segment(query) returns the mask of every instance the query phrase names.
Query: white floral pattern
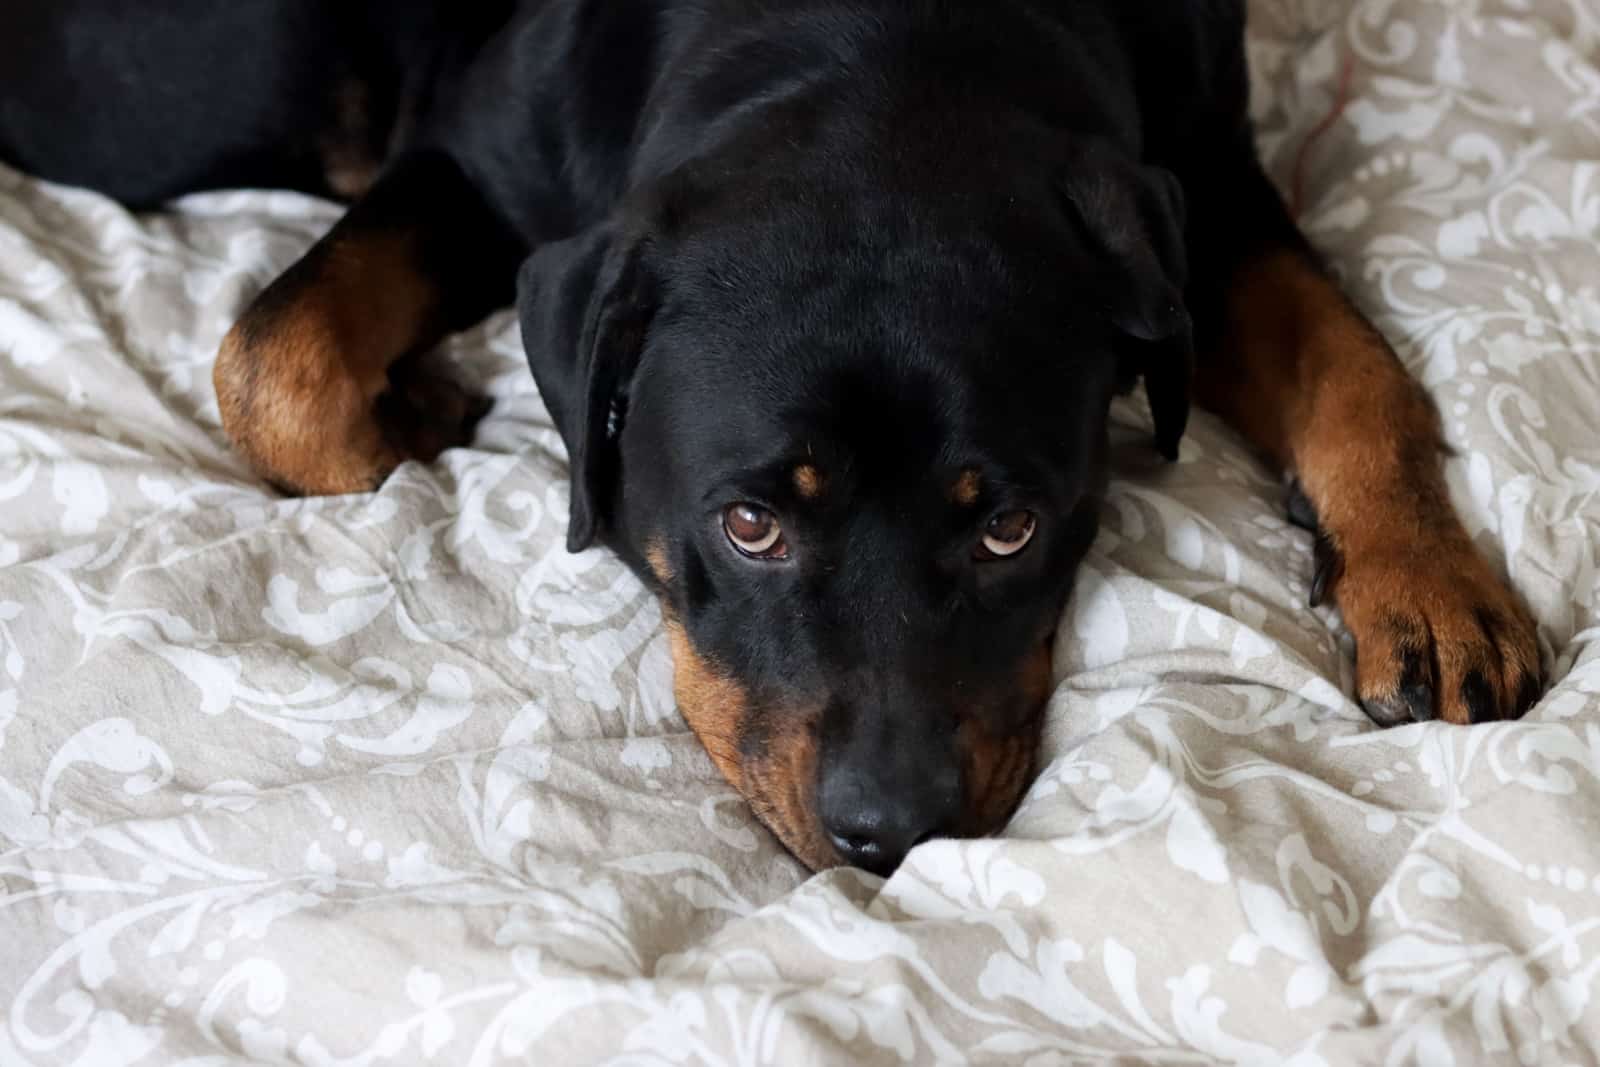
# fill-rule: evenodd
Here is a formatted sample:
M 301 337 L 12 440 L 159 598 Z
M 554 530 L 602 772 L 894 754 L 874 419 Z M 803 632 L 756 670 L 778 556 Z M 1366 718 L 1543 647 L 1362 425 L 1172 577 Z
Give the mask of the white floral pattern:
M 1437 398 L 1453 446 L 1450 482 L 1469 526 L 1534 607 L 1555 685 L 1525 722 L 1462 729 L 1432 724 L 1378 732 L 1351 702 L 1350 652 L 1331 613 L 1305 609 L 1311 545 L 1283 519 L 1282 488 L 1216 420 L 1201 415 L 1173 468 L 1151 461 L 1139 403 L 1117 408 L 1119 467 L 1105 525 L 1061 632 L 1044 771 L 1002 840 L 926 844 L 888 883 L 843 870 L 808 879 L 727 789 L 674 712 L 659 613 L 639 584 L 605 553 L 564 553 L 565 461 L 505 314 L 451 343 L 447 355 L 498 399 L 478 443 L 358 498 L 285 501 L 265 492 L 224 445 L 209 384 L 209 360 L 233 315 L 336 216 L 333 207 L 288 194 L 193 196 L 168 214 L 134 217 L 100 197 L 0 175 L 0 1064 L 448 1063 L 806 1064 L 1178 1062 L 1446 1064 L 1595 1062 L 1600 1040 L 1600 431 L 1600 8 L 1588 0 L 1260 0 L 1252 40 L 1263 150 L 1286 185 L 1304 137 L 1330 110 L 1349 61 L 1351 106 L 1309 151 L 1302 218 L 1317 244 Z

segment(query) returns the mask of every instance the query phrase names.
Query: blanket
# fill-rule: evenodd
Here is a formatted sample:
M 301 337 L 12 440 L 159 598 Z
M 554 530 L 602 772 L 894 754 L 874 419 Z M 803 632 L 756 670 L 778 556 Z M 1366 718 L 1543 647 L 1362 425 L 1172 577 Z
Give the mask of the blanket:
M 1157 461 L 1137 395 L 1114 409 L 1116 470 L 1103 527 L 1060 630 L 1042 773 L 998 839 L 926 843 L 887 881 L 847 869 L 809 876 L 750 815 L 676 715 L 661 615 L 638 581 L 605 552 L 565 553 L 566 455 L 525 369 L 514 318 L 505 312 L 449 342 L 438 356 L 496 400 L 473 446 L 402 470 L 369 496 L 290 500 L 273 495 L 226 446 L 209 381 L 212 356 L 234 316 L 337 217 L 335 206 L 285 192 L 215 192 L 136 216 L 101 197 L 0 170 L 0 1065 L 686 1064 L 1595 1063 L 1600 1050 L 1600 526 L 1600 10 L 1592 0 L 1258 0 L 1250 40 L 1261 149 L 1318 249 L 1437 400 L 1451 447 L 1449 486 L 1471 532 L 1536 613 L 1552 688 L 1522 723 L 1375 729 L 1352 700 L 1352 651 L 1333 610 L 1307 608 L 1312 544 L 1285 520 L 1283 485 L 1218 421 L 1198 414 L 1176 465 Z

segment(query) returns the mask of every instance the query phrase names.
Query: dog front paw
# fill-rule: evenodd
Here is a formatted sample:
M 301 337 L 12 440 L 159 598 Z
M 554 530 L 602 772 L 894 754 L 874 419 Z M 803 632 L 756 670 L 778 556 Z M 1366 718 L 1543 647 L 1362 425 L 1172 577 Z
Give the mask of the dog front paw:
M 1438 539 L 1343 546 L 1334 538 L 1319 545 L 1318 573 L 1331 577 L 1334 596 L 1357 645 L 1357 694 L 1369 717 L 1382 726 L 1437 719 L 1463 724 L 1518 718 L 1532 706 L 1543 688 L 1535 622 L 1519 600 L 1479 554 L 1459 526 Z

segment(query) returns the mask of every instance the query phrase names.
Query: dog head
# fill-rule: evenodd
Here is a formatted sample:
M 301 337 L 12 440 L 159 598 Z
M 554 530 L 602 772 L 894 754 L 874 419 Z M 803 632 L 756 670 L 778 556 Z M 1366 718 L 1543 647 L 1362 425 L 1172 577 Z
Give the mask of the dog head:
M 1106 418 L 1115 390 L 1145 376 L 1163 452 L 1174 453 L 1188 411 L 1189 323 L 1182 302 L 1181 200 L 1171 176 L 1135 165 L 1109 146 L 1087 144 L 1053 175 L 978 196 L 838 188 L 824 176 L 737 182 L 680 176 L 594 230 L 538 250 L 521 270 L 519 301 L 530 365 L 572 457 L 571 550 L 604 539 L 661 596 L 674 656 L 678 705 L 720 770 L 795 855 L 814 869 L 844 862 L 887 874 L 923 838 L 987 834 L 1004 824 L 1031 778 L 1052 675 L 1051 642 L 1077 567 L 1093 539 L 1107 472 Z

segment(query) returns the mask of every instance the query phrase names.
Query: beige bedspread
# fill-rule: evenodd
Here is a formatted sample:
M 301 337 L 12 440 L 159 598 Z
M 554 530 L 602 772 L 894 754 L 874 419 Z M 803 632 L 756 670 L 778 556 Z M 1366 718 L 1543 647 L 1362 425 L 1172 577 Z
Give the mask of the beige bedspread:
M 1438 399 L 1454 446 L 1450 485 L 1479 542 L 1531 600 L 1557 684 L 1524 724 L 1374 730 L 1350 699 L 1350 656 L 1331 613 L 1306 610 L 1310 541 L 1284 522 L 1279 484 L 1215 420 L 1200 416 L 1174 467 L 1150 458 L 1141 402 L 1118 407 L 1119 466 L 1106 523 L 1061 633 L 1045 770 L 1002 840 L 927 844 L 888 883 L 844 870 L 809 879 L 729 792 L 674 711 L 659 612 L 637 582 L 604 552 L 564 553 L 565 456 L 524 368 L 508 314 L 452 343 L 449 354 L 499 399 L 475 448 L 403 470 L 376 495 L 290 502 L 269 494 L 225 448 L 209 383 L 210 357 L 232 316 L 336 216 L 333 207 L 289 194 L 195 196 L 168 214 L 133 217 L 103 199 L 0 172 L 0 1066 L 47 1064 L 809 1064 L 1168 1062 L 1593 1064 L 1600 1051 L 1600 329 L 1600 9 L 1593 0 L 1263 0 L 1253 30 L 1263 145 L 1286 184 L 1295 147 L 1332 106 L 1342 62 L 1354 58 L 1351 106 L 1311 154 L 1303 192 L 1308 230 Z

